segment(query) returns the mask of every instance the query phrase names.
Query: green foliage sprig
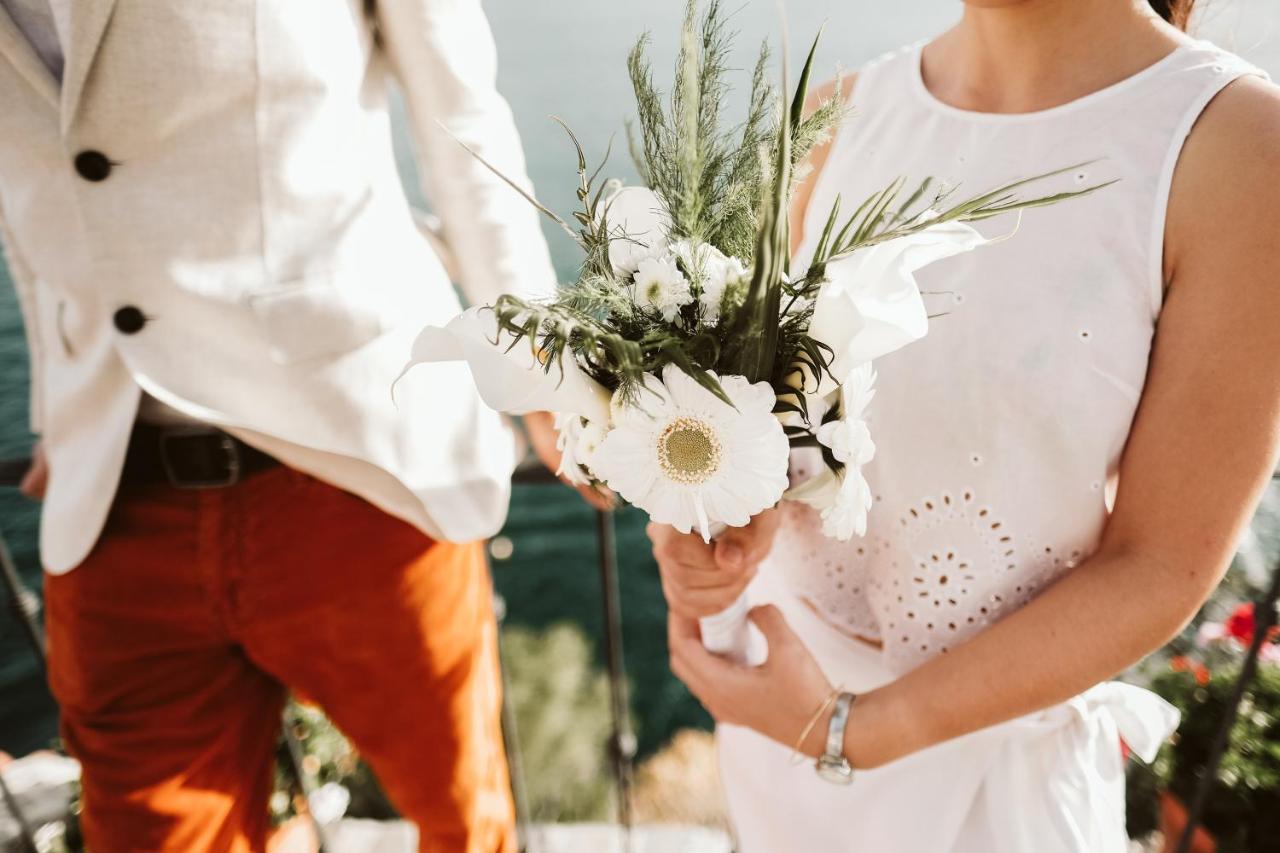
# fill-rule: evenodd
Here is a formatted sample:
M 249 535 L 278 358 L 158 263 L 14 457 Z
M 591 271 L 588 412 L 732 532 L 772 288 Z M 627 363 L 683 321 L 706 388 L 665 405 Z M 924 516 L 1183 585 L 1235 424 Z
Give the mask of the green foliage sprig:
M 840 225 L 841 197 L 837 197 L 823 228 L 808 270 L 799 289 L 802 294 L 809 295 L 823 282 L 827 265 L 858 250 L 910 235 L 939 224 L 951 222 L 973 222 L 1012 212 L 1051 205 L 1065 200 L 1087 196 L 1114 183 L 1110 181 L 1078 190 L 1024 199 L 1016 195 L 1019 189 L 1081 168 L 1092 163 L 1084 162 L 1009 183 L 988 192 L 950 204 L 954 189 L 937 188 L 934 178 L 923 179 L 904 200 L 905 179 L 897 179 L 881 191 L 866 199 L 859 208 Z

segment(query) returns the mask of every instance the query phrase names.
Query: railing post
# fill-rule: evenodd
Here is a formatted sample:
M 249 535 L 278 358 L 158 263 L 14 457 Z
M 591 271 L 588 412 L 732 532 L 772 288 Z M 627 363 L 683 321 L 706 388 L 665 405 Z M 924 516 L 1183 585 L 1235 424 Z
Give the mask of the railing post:
M 610 755 L 613 765 L 618 798 L 617 809 L 619 823 L 623 829 L 629 850 L 632 822 L 632 765 L 636 750 L 636 740 L 630 724 L 628 695 L 623 650 L 620 596 L 617 568 L 614 517 L 611 512 L 597 511 L 596 523 L 604 625 L 604 646 L 608 670 L 613 727 L 610 745 Z
M 1187 821 L 1175 849 L 1176 853 L 1190 853 L 1193 837 L 1212 789 L 1217 780 L 1217 772 L 1230 740 L 1230 735 L 1247 689 L 1256 672 L 1261 648 L 1276 622 L 1276 608 L 1280 595 L 1280 561 L 1273 567 L 1269 588 L 1254 606 L 1255 624 L 1254 634 L 1226 710 L 1220 722 L 1205 765 L 1202 769 L 1193 797 L 1187 808 Z
M 4 536 L 0 533 L 0 573 L 9 596 L 11 607 L 31 645 L 41 673 L 45 671 L 45 643 L 38 617 L 39 605 L 36 597 L 21 580 Z M 0 772 L 0 798 L 18 825 L 21 840 L 30 853 L 37 853 L 34 831 Z
M 39 623 L 39 599 L 24 584 L 18 572 L 5 538 L 0 534 L 0 573 L 9 596 L 11 608 L 33 649 L 39 667 L 44 673 L 46 664 L 46 648 L 44 635 Z

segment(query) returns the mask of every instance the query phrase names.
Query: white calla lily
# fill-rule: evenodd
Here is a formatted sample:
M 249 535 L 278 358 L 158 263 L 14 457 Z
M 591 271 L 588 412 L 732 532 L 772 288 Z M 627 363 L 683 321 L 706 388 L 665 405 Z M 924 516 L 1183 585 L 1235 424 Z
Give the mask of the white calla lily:
M 987 242 L 974 228 L 959 222 L 947 222 L 928 227 L 920 232 L 862 249 L 827 265 L 827 280 L 816 295 L 809 336 L 831 348 L 834 354 L 829 376 L 820 390 L 824 393 L 834 388 L 834 379 L 848 375 L 852 369 L 922 338 L 928 331 L 928 317 L 914 274 L 925 265 L 975 248 Z
M 417 364 L 466 360 L 483 402 L 496 411 L 515 414 L 543 411 L 577 414 L 590 421 L 608 423 L 610 393 L 589 376 L 570 357 L 546 370 L 527 340 L 512 345 L 508 335 L 500 338 L 496 316 L 491 308 L 478 307 L 469 309 L 451 320 L 443 327 L 428 326 L 418 335 L 401 377 Z

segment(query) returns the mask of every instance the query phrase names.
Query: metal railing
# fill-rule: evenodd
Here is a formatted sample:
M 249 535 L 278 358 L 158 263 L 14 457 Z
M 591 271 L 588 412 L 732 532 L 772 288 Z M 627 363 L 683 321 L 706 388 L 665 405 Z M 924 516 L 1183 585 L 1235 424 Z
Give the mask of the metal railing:
M 628 837 L 632 826 L 632 785 L 636 740 L 632 729 L 622 641 L 621 607 L 617 568 L 614 517 L 611 512 L 596 510 L 595 526 L 604 633 L 603 642 L 610 696 L 611 730 L 608 748 L 616 792 L 617 821 Z M 27 639 L 41 672 L 45 670 L 46 646 L 41 624 L 39 598 L 24 584 L 4 537 L 0 532 L 0 577 L 6 590 L 11 611 Z M 510 704 L 505 664 L 502 668 L 503 688 L 502 726 L 508 755 L 521 852 L 530 848 L 530 814 L 514 712 Z M 305 800 L 315 789 L 314 780 L 303 769 L 304 748 L 288 724 L 282 725 L 289 773 Z M 0 773 L 0 799 L 16 819 L 24 843 L 31 853 L 37 852 L 34 831 Z M 561 486 L 560 481 L 544 467 L 533 464 L 519 469 L 512 480 L 517 484 Z M 26 459 L 0 459 L 0 488 L 17 486 L 31 463 Z M 324 827 L 309 813 L 321 853 L 329 846 Z M 495 610 L 500 623 L 506 616 L 505 601 L 495 595 Z
M 608 748 L 615 789 L 617 822 L 629 836 L 633 823 L 632 805 L 633 767 L 637 746 L 631 722 L 623 643 L 621 607 L 617 562 L 614 513 L 594 509 L 598 573 L 601 591 L 601 611 L 603 619 L 603 643 L 610 699 L 611 727 Z M 520 826 L 521 850 L 526 850 L 529 820 L 518 740 L 504 688 L 504 721 L 509 720 L 507 747 Z M 517 485 L 538 485 L 566 488 L 554 474 L 536 462 L 517 469 L 512 482 Z M 506 670 L 504 666 L 503 673 L 505 687 Z

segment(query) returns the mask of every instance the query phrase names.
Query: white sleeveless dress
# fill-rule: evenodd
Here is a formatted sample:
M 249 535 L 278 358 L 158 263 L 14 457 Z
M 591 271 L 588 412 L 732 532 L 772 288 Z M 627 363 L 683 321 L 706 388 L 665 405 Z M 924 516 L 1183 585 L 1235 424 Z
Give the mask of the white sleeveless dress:
M 919 45 L 889 55 L 860 70 L 852 96 L 854 112 L 836 138 L 810 205 L 810 221 L 823 221 L 837 194 L 856 203 L 900 175 L 912 182 L 929 176 L 958 185 L 957 198 L 1016 179 L 1092 160 L 1034 191 L 1052 192 L 1120 180 L 1093 196 L 1026 213 L 1014 238 L 932 265 L 918 275 L 933 320 L 927 338 L 877 362 L 877 392 L 868 415 L 878 454 L 866 472 L 875 497 L 866 537 L 845 544 L 826 539 L 812 510 L 794 505 L 752 592 L 753 603 L 777 603 L 834 681 L 857 693 L 881 685 L 983 630 L 1089 555 L 1100 539 L 1123 447 L 1142 391 L 1163 290 L 1162 255 L 1165 212 L 1172 175 L 1185 138 L 1202 110 L 1227 83 L 1258 70 L 1205 42 L 1183 46 L 1137 75 L 1069 104 L 1029 114 L 983 114 L 956 109 L 935 99 L 921 81 Z M 740 853 L 1104 853 L 1126 850 L 1120 734 L 1136 752 L 1151 754 L 1177 721 L 1172 709 L 1144 690 L 1109 682 L 1055 708 L 931 748 L 838 787 L 819 780 L 808 763 L 795 765 L 789 750 L 747 730 L 723 725 L 718 732 L 722 773 Z M 1008 233 L 1018 224 L 1012 216 L 978 224 L 988 237 Z M 882 652 L 851 637 L 879 641 Z

